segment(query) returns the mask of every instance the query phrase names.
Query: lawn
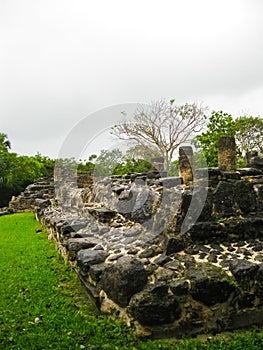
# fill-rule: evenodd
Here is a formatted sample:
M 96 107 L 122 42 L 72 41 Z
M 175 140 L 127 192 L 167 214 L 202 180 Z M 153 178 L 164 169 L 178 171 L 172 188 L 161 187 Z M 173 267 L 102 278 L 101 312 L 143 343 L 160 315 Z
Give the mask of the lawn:
M 245 333 L 234 333 L 226 338 L 221 337 L 205 341 L 197 339 L 154 341 L 145 341 L 137 339 L 130 328 L 117 321 L 113 321 L 107 316 L 100 315 L 86 294 L 76 275 L 69 266 L 65 264 L 56 249 L 53 242 L 47 239 L 47 234 L 35 220 L 33 213 L 23 213 L 0 217 L 0 349 L 33 350 L 59 349 L 114 350 L 140 350 L 153 349 L 197 350 L 207 349 L 256 350 L 263 349 L 263 333 L 256 330 Z

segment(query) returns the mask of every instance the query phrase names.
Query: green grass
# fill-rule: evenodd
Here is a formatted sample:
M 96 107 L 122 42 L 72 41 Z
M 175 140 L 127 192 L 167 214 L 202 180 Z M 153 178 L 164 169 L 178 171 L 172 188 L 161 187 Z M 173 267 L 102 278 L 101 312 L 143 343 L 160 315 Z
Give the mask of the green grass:
M 222 337 L 216 338 L 209 341 L 203 341 L 199 339 L 159 341 L 143 341 L 137 339 L 130 328 L 124 326 L 122 322 L 113 322 L 109 317 L 100 315 L 86 295 L 75 274 L 69 266 L 65 264 L 55 248 L 53 242 L 47 239 L 47 232 L 35 233 L 41 226 L 35 221 L 32 213 L 24 213 L 0 217 L 0 349 L 33 350 L 60 349 L 113 350 L 166 350 L 170 349 L 181 350 L 214 350 L 218 349 L 237 350 L 256 350 L 263 349 L 263 333 L 255 330 L 247 333 L 234 333 L 226 338 Z

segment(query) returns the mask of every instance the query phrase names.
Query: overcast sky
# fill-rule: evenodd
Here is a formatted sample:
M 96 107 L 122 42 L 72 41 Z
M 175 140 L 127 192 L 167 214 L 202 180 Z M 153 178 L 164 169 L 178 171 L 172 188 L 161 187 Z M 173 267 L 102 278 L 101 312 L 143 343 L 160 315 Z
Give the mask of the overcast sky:
M 161 98 L 174 99 L 179 104 L 187 102 L 201 102 L 212 110 L 223 110 L 236 117 L 244 113 L 263 116 L 263 0 L 81 0 L 0 0 L 0 131 L 8 134 L 14 153 L 34 155 L 38 152 L 53 157 L 57 156 L 64 140 L 70 132 L 82 119 L 103 108 L 117 104 L 134 103 L 147 103 Z M 101 120 L 90 119 L 103 130 L 105 114 L 102 113 Z

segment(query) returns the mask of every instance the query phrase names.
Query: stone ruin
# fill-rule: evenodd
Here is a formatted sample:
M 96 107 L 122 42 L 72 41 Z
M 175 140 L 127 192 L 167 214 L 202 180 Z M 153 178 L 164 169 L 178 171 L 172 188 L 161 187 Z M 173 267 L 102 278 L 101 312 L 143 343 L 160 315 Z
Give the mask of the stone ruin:
M 193 336 L 201 333 L 226 331 L 256 325 L 263 325 L 263 167 L 258 163 L 249 163 L 249 167 L 235 170 L 234 165 L 233 140 L 226 140 L 219 148 L 219 168 L 193 169 L 193 154 L 189 147 L 181 148 L 179 154 L 179 177 L 163 177 L 162 168 L 143 174 L 133 174 L 110 177 L 95 181 L 87 181 L 85 187 L 78 185 L 75 175 L 62 169 L 55 180 L 56 199 L 40 198 L 35 201 L 36 217 L 48 230 L 65 259 L 72 265 L 82 282 L 102 312 L 116 315 L 133 327 L 141 336 L 164 337 L 174 337 Z
M 31 184 L 17 197 L 13 196 L 10 202 L 8 207 L 0 208 L 0 216 L 15 213 L 30 211 L 34 212 L 36 203 L 36 199 L 41 199 L 45 200 L 54 198 L 54 184 L 53 179 L 47 178 L 42 178 L 37 180 Z

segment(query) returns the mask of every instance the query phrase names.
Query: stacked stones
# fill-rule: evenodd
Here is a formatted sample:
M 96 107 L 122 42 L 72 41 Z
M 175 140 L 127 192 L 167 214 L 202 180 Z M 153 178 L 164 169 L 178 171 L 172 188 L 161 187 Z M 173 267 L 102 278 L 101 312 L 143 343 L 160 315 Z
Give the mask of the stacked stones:
M 37 198 L 44 200 L 54 198 L 54 187 L 52 179 L 42 178 L 29 185 L 18 197 L 14 197 L 9 204 L 9 211 L 14 212 L 35 211 L 35 202 Z
M 38 202 L 37 217 L 49 230 L 64 256 L 74 267 L 87 289 L 96 301 L 101 311 L 110 313 L 116 311 L 125 322 L 134 326 L 140 335 L 169 336 L 187 336 L 209 331 L 218 332 L 263 323 L 263 240 L 263 170 L 250 168 L 235 170 L 222 159 L 220 169 L 203 169 L 196 171 L 191 170 L 193 179 L 189 178 L 190 171 L 186 169 L 192 163 L 190 150 L 182 150 L 181 155 L 181 177 L 171 178 L 163 178 L 158 171 L 147 174 L 133 174 L 103 179 L 92 186 L 92 195 L 82 197 L 88 199 L 80 211 L 65 212 L 61 207 L 47 205 L 47 202 Z M 181 230 L 184 220 L 195 218 L 195 209 L 202 204 L 202 212 L 186 233 Z M 207 194 L 204 204 L 200 200 L 205 190 Z M 183 183 L 184 171 L 187 183 Z M 209 178 L 203 181 L 207 173 Z M 87 188 L 82 190 L 87 194 Z

